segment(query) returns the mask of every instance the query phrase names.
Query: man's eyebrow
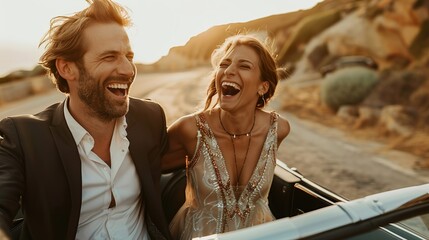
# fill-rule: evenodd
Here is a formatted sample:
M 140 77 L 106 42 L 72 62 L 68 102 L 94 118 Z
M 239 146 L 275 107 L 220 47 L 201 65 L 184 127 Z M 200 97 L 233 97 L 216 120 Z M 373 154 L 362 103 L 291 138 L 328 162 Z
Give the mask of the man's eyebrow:
M 112 54 L 115 55 L 119 53 L 118 51 L 112 50 L 106 50 L 108 51 L 104 51 L 99 54 L 99 56 L 103 56 Z
M 117 55 L 122 53 L 120 51 L 112 50 L 108 50 L 103 52 L 102 52 L 98 55 L 100 56 L 113 55 Z M 132 51 L 129 51 L 124 55 L 128 55 L 126 56 L 130 55 L 134 56 L 136 54 Z

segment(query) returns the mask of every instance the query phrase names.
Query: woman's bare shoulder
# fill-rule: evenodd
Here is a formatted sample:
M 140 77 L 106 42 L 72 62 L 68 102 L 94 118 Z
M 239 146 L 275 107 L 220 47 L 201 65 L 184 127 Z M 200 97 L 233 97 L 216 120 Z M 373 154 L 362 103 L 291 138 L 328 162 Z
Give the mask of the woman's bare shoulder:
M 290 125 L 288 120 L 284 117 L 279 114 L 278 115 L 278 128 L 277 132 L 279 139 L 283 139 L 282 140 L 290 133 Z
M 194 134 L 197 130 L 195 115 L 197 115 L 194 113 L 192 114 L 186 115 L 179 118 L 171 124 L 168 128 L 168 132 L 171 133 L 178 133 L 182 135 L 185 134 L 185 135 L 190 134 Z

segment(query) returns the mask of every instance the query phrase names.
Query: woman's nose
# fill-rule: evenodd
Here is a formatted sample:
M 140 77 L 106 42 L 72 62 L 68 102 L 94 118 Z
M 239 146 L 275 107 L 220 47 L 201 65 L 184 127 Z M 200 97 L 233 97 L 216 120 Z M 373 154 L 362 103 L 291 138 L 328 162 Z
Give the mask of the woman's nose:
M 224 74 L 227 75 L 234 75 L 235 73 L 235 68 L 232 64 L 230 65 L 226 68 L 225 67 Z

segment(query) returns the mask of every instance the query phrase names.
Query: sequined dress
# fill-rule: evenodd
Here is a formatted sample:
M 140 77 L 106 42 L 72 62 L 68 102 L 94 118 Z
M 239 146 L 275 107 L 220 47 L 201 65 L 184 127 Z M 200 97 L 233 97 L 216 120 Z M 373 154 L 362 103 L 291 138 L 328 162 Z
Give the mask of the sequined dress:
M 195 153 L 192 159 L 187 162 L 187 174 L 186 201 L 176 214 L 170 225 L 170 229 L 175 239 L 187 239 L 235 230 L 275 220 L 268 206 L 268 196 L 274 172 L 277 148 L 277 113 L 271 112 L 272 122 L 265 140 L 263 148 L 255 169 L 247 185 L 241 188 L 238 199 L 234 196 L 236 189 L 231 186 L 224 159 L 214 135 L 202 114 L 195 115 L 198 129 L 198 139 Z

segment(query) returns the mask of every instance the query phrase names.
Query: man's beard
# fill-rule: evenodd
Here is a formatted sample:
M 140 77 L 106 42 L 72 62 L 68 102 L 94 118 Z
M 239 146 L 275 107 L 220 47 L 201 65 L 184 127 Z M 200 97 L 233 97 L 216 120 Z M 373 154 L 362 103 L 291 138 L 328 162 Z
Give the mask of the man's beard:
M 105 93 L 105 89 L 104 82 L 107 82 L 110 80 L 114 80 L 114 78 L 109 78 L 102 82 L 98 81 L 86 71 L 85 67 L 79 64 L 78 63 L 79 73 L 79 82 L 78 95 L 83 102 L 92 110 L 93 110 L 100 120 L 104 121 L 108 121 L 124 116 L 128 112 L 129 106 L 129 99 L 119 104 L 117 102 L 107 98 Z M 128 79 L 120 79 L 124 82 L 128 82 Z

